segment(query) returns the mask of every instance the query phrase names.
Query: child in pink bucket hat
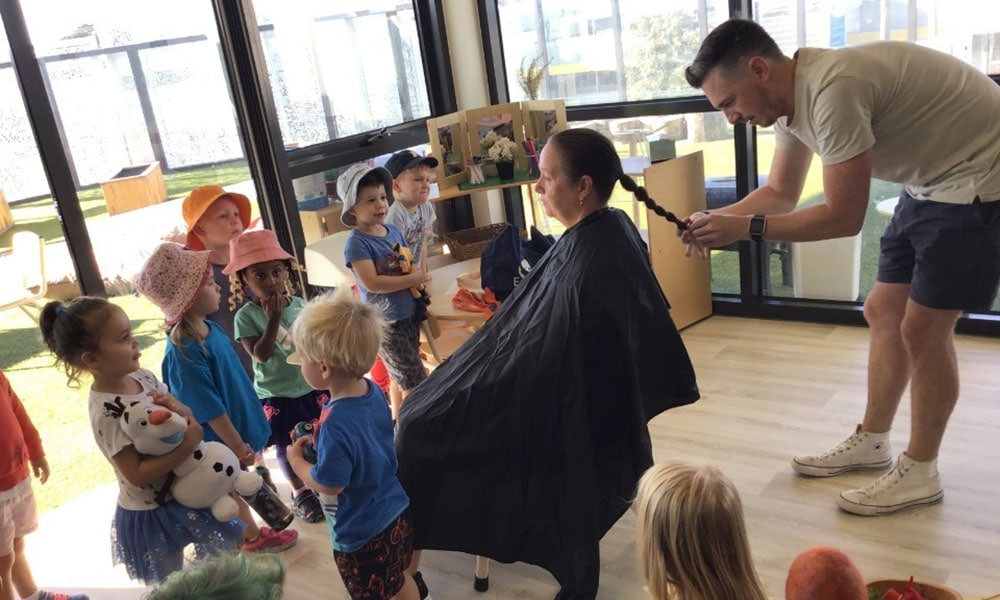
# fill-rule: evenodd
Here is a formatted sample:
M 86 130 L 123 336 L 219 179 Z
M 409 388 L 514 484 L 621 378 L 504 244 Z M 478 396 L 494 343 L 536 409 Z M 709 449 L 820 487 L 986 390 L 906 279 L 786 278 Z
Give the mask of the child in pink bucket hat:
M 172 394 L 191 409 L 194 417 L 203 428 L 205 441 L 218 441 L 227 445 L 245 466 L 253 464 L 257 452 L 263 448 L 269 436 L 269 427 L 252 385 L 236 355 L 230 339 L 219 325 L 206 317 L 219 309 L 220 288 L 210 276 L 209 252 L 187 250 L 177 244 L 165 243 L 156 248 L 141 270 L 136 282 L 137 290 L 162 309 L 170 330 L 162 366 L 163 379 Z M 293 530 L 274 531 L 268 527 L 258 527 L 247 503 L 238 497 L 239 519 L 247 525 L 243 538 L 244 552 L 279 551 L 294 545 L 299 535 Z
M 317 522 L 324 519 L 321 503 L 315 492 L 307 487 L 290 466 L 287 456 L 287 449 L 291 442 L 290 434 L 298 423 L 318 420 L 324 397 L 322 393 L 313 389 L 304 379 L 299 368 L 287 362 L 287 358 L 295 350 L 289 332 L 291 325 L 304 305 L 304 301 L 290 292 L 289 272 L 295 265 L 294 257 L 282 249 L 273 231 L 259 230 L 245 233 L 230 242 L 230 262 L 223 272 L 231 277 L 231 290 L 241 297 L 244 289 L 249 289 L 252 297 L 237 311 L 234 322 L 235 337 L 253 359 L 254 386 L 270 425 L 270 437 L 266 445 L 275 445 L 277 461 L 293 490 L 292 499 L 296 515 L 308 522 Z

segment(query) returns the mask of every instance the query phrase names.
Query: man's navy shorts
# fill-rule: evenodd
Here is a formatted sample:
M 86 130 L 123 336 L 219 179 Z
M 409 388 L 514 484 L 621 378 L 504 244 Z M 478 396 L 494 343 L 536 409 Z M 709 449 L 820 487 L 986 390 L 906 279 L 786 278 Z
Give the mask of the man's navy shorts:
M 973 311 L 988 311 L 996 295 L 1000 276 L 1000 201 L 983 202 L 977 197 L 972 204 L 956 204 L 914 199 L 903 190 L 894 214 L 882 238 L 877 280 L 886 283 L 911 284 L 910 298 L 921 305 L 938 309 Z

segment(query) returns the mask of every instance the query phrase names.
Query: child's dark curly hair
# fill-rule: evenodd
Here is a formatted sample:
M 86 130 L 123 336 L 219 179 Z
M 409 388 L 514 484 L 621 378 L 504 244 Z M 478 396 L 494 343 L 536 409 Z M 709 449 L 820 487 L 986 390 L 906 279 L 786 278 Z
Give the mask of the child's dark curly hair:
M 79 387 L 79 378 L 83 370 L 82 357 L 85 353 L 97 351 L 101 331 L 115 305 L 101 297 L 80 296 L 66 304 L 57 300 L 49 302 L 43 307 L 39 319 L 39 323 L 43 339 L 46 345 L 56 358 L 56 364 L 62 366 L 66 373 L 69 387 Z

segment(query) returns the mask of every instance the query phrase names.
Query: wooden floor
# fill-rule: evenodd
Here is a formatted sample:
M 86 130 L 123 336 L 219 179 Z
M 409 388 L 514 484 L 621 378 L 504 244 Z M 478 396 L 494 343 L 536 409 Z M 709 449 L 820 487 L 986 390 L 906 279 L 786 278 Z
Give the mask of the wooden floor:
M 997 339 L 963 337 L 957 342 L 963 389 L 939 461 L 946 492 L 944 503 L 891 516 L 866 518 L 840 512 L 833 501 L 840 490 L 865 484 L 873 475 L 850 474 L 828 479 L 797 478 L 788 464 L 793 455 L 823 451 L 849 435 L 861 415 L 865 396 L 867 332 L 864 328 L 713 317 L 682 332 L 695 365 L 703 398 L 694 405 L 660 415 L 650 424 L 656 459 L 680 458 L 717 465 L 735 482 L 743 498 L 757 568 L 774 599 L 784 598 L 784 576 L 795 554 L 813 545 L 833 545 L 850 553 L 866 578 L 918 576 L 957 588 L 969 600 L 1000 593 L 1000 351 Z M 106 518 L 93 516 L 96 510 L 110 514 L 114 490 L 104 492 L 102 508 L 66 506 L 42 517 L 44 533 L 28 540 L 38 581 L 64 589 L 92 589 L 92 598 L 132 600 L 142 594 L 119 572 L 107 568 Z M 425 552 L 421 569 L 435 600 L 481 600 L 507 598 L 550 600 L 557 586 L 545 571 L 524 565 L 492 564 L 490 590 L 483 595 L 472 591 L 473 557 L 453 553 Z M 347 599 L 332 561 L 325 525 L 301 525 L 301 543 L 284 554 L 290 569 L 284 600 Z M 635 563 L 633 518 L 630 512 L 609 532 L 602 545 L 601 599 L 646 598 Z M 903 451 L 908 436 L 909 410 L 905 400 L 892 437 L 894 452 Z M 78 562 L 79 569 L 68 569 L 70 561 Z M 87 516 L 70 519 L 74 510 Z

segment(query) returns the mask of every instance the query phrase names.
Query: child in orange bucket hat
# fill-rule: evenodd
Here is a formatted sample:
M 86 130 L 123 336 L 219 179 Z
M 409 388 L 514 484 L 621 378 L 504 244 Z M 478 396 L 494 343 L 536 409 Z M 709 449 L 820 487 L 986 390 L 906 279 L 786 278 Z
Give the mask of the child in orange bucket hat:
M 248 377 L 253 379 L 253 368 L 251 359 L 234 337 L 234 318 L 239 305 L 231 293 L 228 277 L 222 272 L 230 258 L 230 242 L 239 236 L 251 225 L 251 206 L 249 198 L 242 194 L 228 191 L 217 185 L 205 185 L 193 189 L 182 203 L 182 213 L 187 229 L 186 247 L 191 250 L 210 251 L 211 277 L 220 286 L 221 294 L 219 309 L 207 317 L 220 325 L 232 341 L 234 350 Z

